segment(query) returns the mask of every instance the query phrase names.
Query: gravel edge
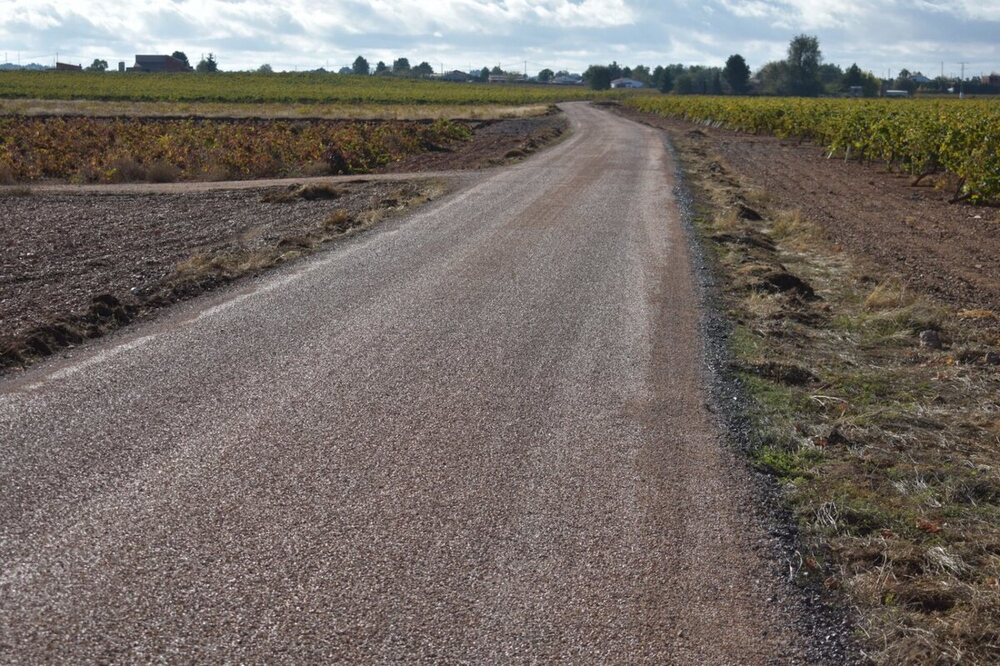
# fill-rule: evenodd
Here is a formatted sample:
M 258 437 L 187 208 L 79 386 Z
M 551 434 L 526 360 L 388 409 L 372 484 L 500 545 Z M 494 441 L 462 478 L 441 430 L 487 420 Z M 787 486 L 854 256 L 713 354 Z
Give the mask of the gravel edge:
M 699 327 L 702 332 L 702 368 L 708 389 L 708 400 L 733 459 L 751 479 L 752 513 L 753 521 L 760 526 L 760 541 L 776 579 L 781 581 L 787 600 L 793 604 L 792 613 L 797 619 L 797 633 L 804 638 L 806 655 L 813 664 L 869 664 L 855 636 L 857 622 L 853 612 L 815 580 L 805 584 L 791 582 L 789 573 L 797 568 L 804 550 L 795 518 L 783 497 L 782 490 L 774 477 L 758 470 L 749 462 L 752 400 L 733 369 L 729 343 L 733 325 L 726 316 L 718 269 L 707 255 L 702 236 L 695 223 L 696 198 L 688 187 L 682 162 L 667 133 L 661 130 L 664 144 L 673 161 L 676 183 L 673 193 L 680 211 L 702 311 Z

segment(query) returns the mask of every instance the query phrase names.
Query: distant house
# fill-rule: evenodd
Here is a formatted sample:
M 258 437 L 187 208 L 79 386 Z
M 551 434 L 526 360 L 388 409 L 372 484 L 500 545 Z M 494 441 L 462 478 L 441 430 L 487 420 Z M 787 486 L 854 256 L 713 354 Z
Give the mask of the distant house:
M 161 73 L 168 72 L 189 72 L 193 69 L 185 62 L 169 55 L 136 55 L 134 65 L 127 70 L 133 72 Z
M 439 79 L 443 81 L 458 82 L 468 82 L 471 76 L 467 73 L 459 70 L 454 70 L 440 75 Z
M 618 78 L 611 81 L 611 88 L 622 88 L 637 89 L 645 87 L 644 83 L 640 81 L 628 78 Z
M 56 62 L 56 71 L 83 71 L 82 65 L 75 65 L 66 63 Z
M 504 74 L 493 74 L 489 75 L 488 82 L 492 84 L 501 83 L 514 83 L 523 82 L 527 80 L 525 76 L 517 74 L 506 73 Z
M 919 86 L 920 85 L 924 85 L 932 83 L 932 79 L 923 75 L 918 73 L 910 77 L 910 80 Z
M 982 84 L 988 86 L 992 88 L 1000 88 L 1000 74 L 994 73 L 989 74 L 991 75 L 983 75 L 981 78 Z
M 559 75 L 554 77 L 551 81 L 552 84 L 559 85 L 583 85 L 583 79 L 581 75 L 575 74 L 568 74 L 566 75 Z

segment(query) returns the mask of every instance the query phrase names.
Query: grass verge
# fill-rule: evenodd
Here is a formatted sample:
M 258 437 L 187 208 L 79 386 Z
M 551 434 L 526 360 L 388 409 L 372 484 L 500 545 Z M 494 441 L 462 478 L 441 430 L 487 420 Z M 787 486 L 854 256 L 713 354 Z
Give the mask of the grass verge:
M 797 211 L 783 208 L 762 191 L 749 189 L 713 150 L 704 132 L 671 132 L 697 200 L 697 228 L 715 267 L 733 330 L 729 341 L 734 369 L 751 401 L 753 464 L 776 478 L 801 530 L 803 555 L 797 578 L 821 586 L 855 609 L 867 657 L 879 664 L 983 664 L 1000 662 L 1000 351 L 1000 317 L 989 310 L 960 310 L 904 287 L 903 282 L 843 252 Z

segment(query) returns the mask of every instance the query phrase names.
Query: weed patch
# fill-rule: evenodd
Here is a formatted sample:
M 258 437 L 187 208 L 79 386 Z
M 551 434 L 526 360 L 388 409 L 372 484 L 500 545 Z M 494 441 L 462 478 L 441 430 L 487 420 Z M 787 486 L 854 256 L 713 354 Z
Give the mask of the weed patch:
M 803 535 L 803 561 L 797 579 L 822 585 L 858 611 L 863 642 L 872 661 L 882 664 L 1000 663 L 1000 373 L 996 316 L 991 310 L 955 308 L 908 287 L 898 278 L 874 280 L 869 275 L 883 273 L 832 245 L 821 230 L 795 209 L 783 209 L 764 192 L 742 187 L 739 176 L 713 151 L 705 132 L 671 132 L 699 202 L 697 226 L 719 276 L 726 310 L 734 324 L 729 344 L 734 369 L 751 401 L 751 461 L 778 480 Z

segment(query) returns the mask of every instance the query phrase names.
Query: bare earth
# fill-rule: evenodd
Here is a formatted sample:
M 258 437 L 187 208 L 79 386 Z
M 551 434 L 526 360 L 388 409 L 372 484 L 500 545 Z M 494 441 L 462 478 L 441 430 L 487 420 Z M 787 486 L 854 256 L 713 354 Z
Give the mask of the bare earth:
M 755 521 L 748 475 L 724 447 L 707 399 L 701 359 L 700 302 L 680 213 L 672 194 L 674 168 L 659 132 L 587 106 L 566 105 L 575 131 L 567 141 L 510 169 L 490 172 L 447 198 L 297 265 L 216 295 L 0 382 L 0 662 L 366 662 L 780 664 L 811 661 L 793 595 L 778 578 L 763 528 Z
M 674 132 L 697 132 L 704 136 L 704 149 L 716 151 L 741 174 L 779 200 L 781 206 L 800 209 L 806 218 L 820 225 L 832 239 L 854 254 L 864 256 L 886 269 L 886 274 L 902 274 L 911 285 L 951 303 L 1000 311 L 1000 216 L 1000 208 L 949 204 L 950 192 L 930 187 L 930 180 L 913 188 L 911 175 L 889 174 L 883 166 L 827 158 L 820 148 L 811 144 L 715 129 L 657 116 L 625 111 L 628 116 Z

